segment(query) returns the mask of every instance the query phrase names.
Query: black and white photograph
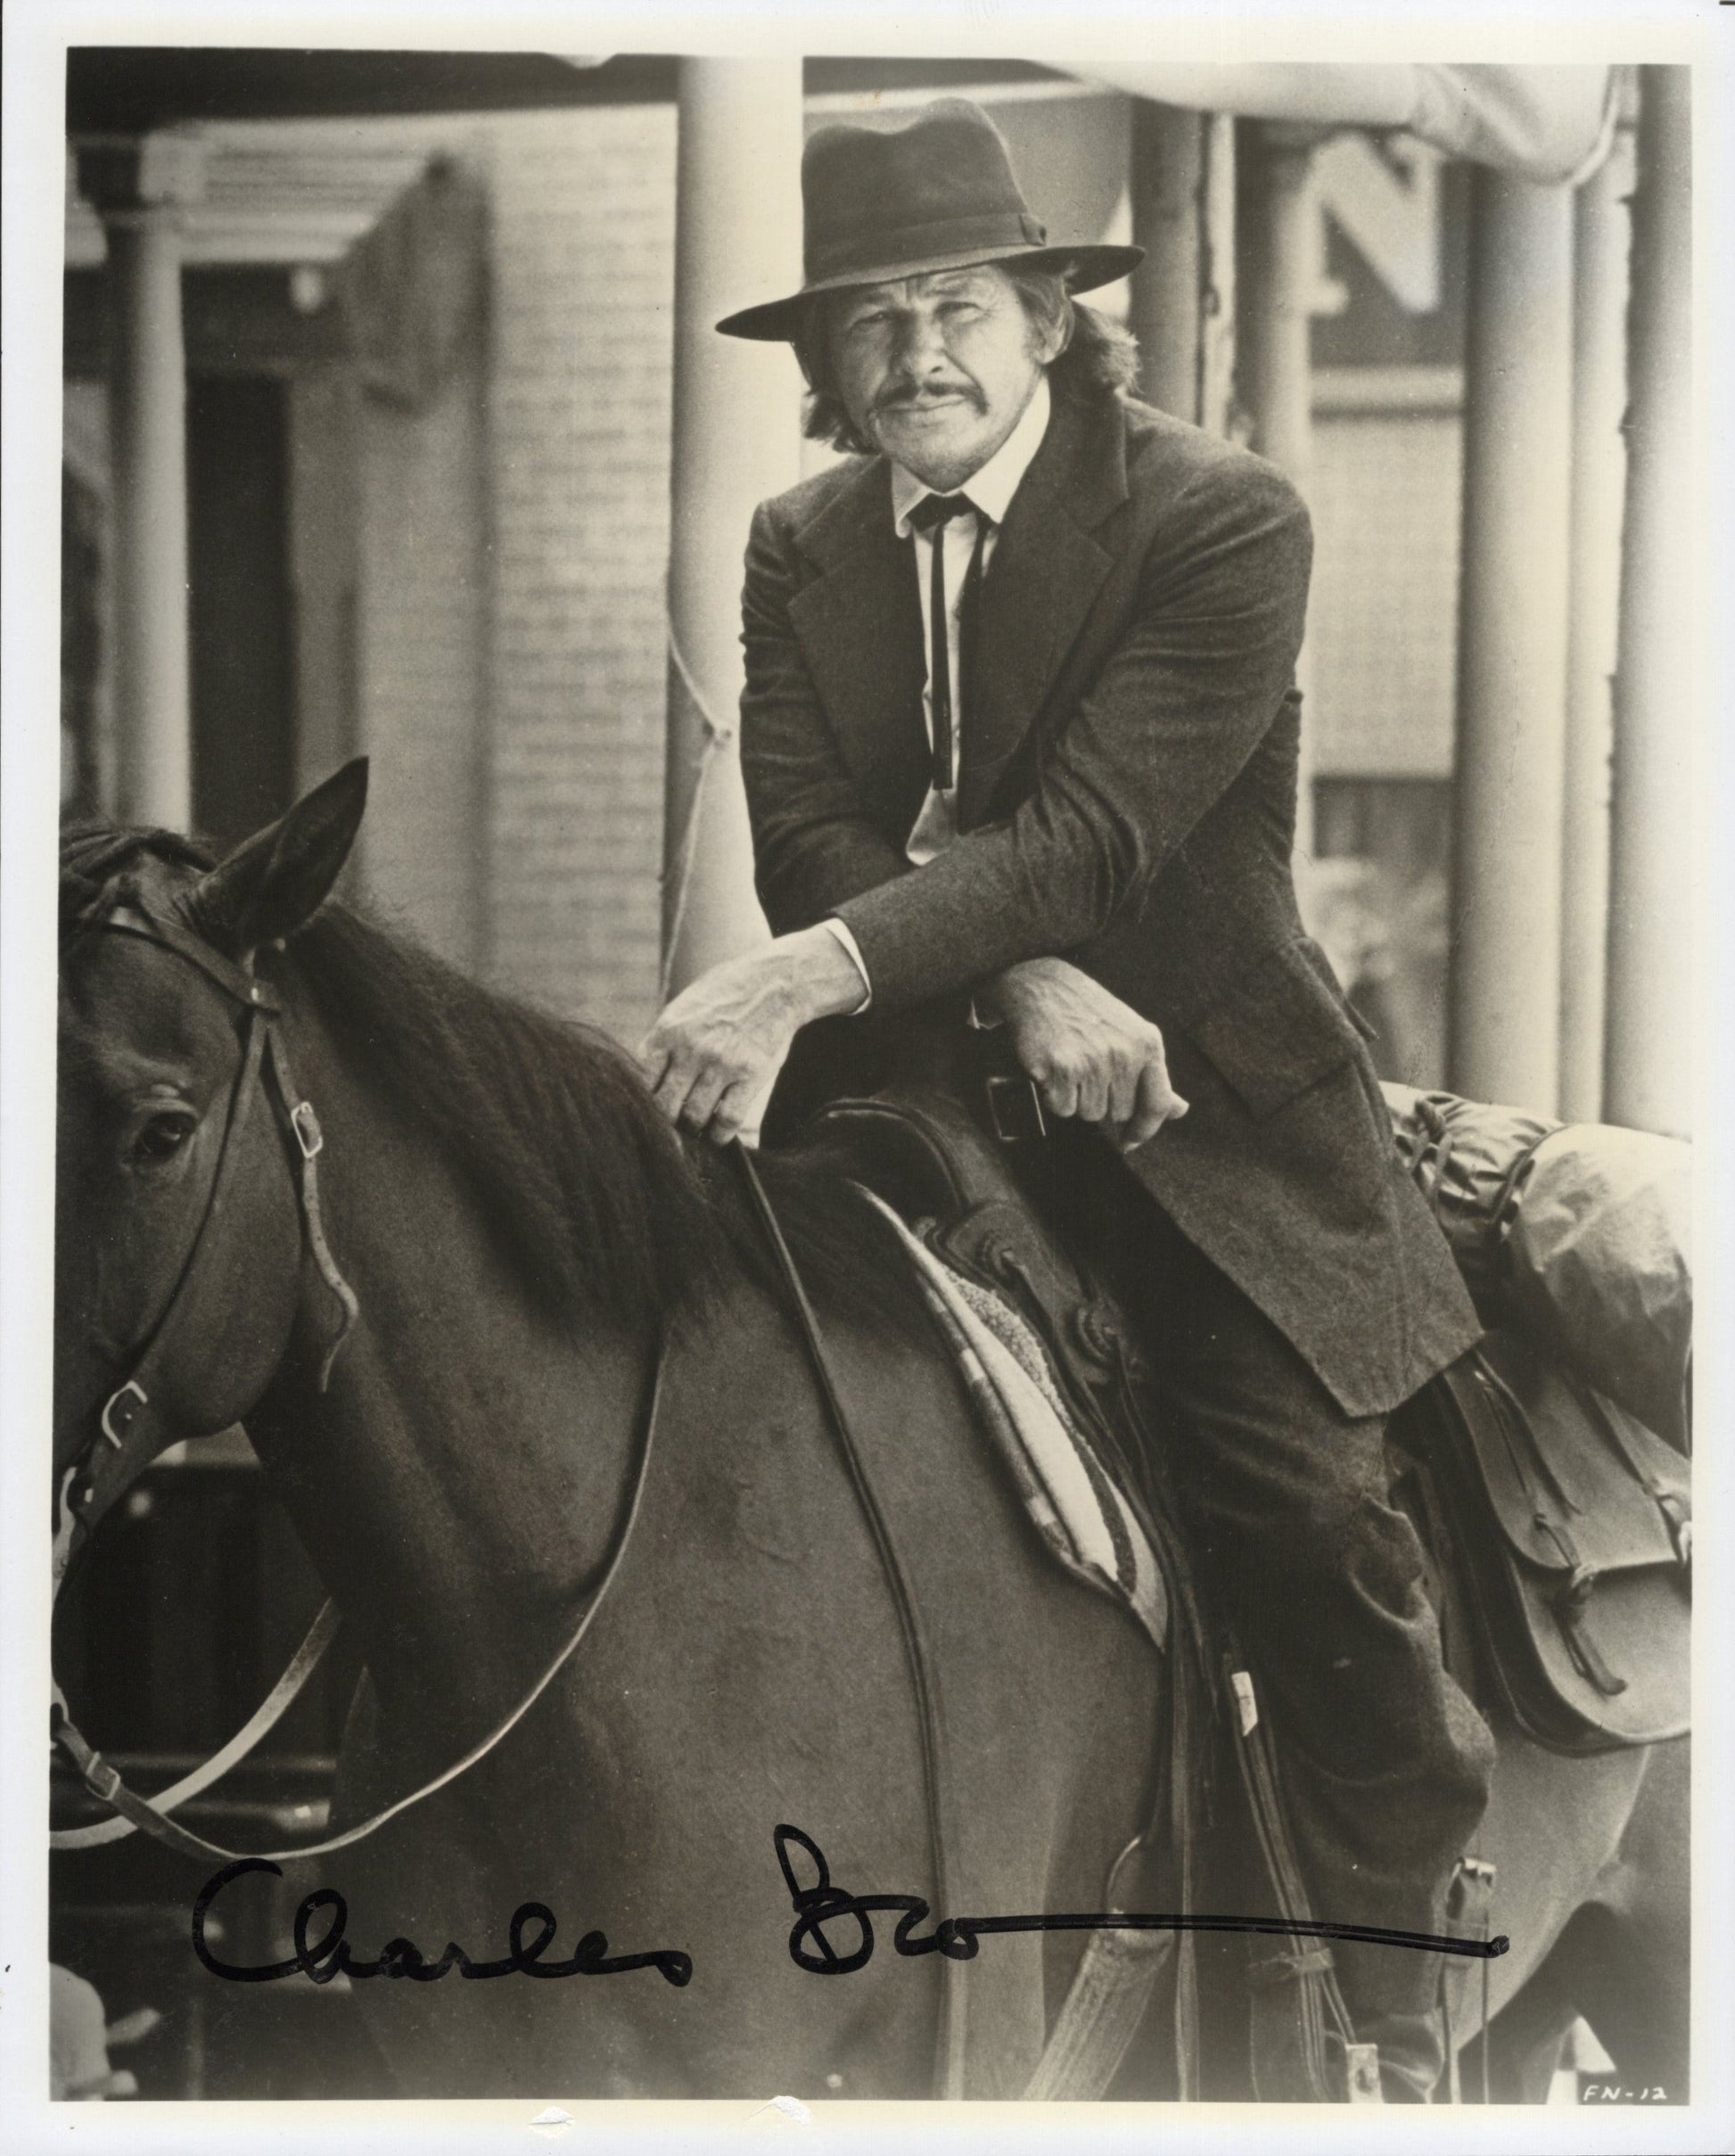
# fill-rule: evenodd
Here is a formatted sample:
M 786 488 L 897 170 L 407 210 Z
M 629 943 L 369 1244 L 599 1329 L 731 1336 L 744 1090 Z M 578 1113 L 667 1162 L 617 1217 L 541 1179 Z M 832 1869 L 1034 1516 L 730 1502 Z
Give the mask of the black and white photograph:
M 706 41 L 590 16 L 333 18 L 92 15 L 29 4 L 7 26 L 36 93 L 9 160 L 6 615 L 6 1324 L 5 1926 L 8 2146 L 233 2147 L 415 2119 L 459 2148 L 602 2132 L 986 2133 L 1103 2149 L 1212 2131 L 1282 2149 L 1342 2145 L 1311 2106 L 1459 2107 L 1458 2147 L 1730 2149 L 1727 1818 L 1692 1732 L 1728 1766 L 1726 1627 L 1693 1616 L 1695 1443 L 1717 1540 L 1719 1339 L 1694 1362 L 1694 1273 L 1717 1277 L 1717 786 L 1714 466 L 1727 297 L 1730 12 L 1402 37 L 1142 21 L 839 35 L 792 10 Z

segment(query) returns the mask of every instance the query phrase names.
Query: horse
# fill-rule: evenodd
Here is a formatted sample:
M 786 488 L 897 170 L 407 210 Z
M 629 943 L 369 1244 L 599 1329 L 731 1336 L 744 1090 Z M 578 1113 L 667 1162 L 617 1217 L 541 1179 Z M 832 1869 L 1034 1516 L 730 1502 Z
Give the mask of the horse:
M 367 1677 L 342 1745 L 333 1821 L 358 1821 L 481 1746 L 511 1703 L 541 1696 L 471 1768 L 312 1872 L 357 1954 L 453 1942 L 481 1961 L 528 1921 L 583 1937 L 571 1982 L 531 1981 L 534 1945 L 500 1981 L 357 1982 L 355 1993 L 402 2088 L 430 2095 L 1016 2097 L 1029 2086 L 1082 1948 L 1077 1932 L 996 1936 L 974 1954 L 844 1952 L 872 1934 L 860 1914 L 799 1942 L 790 1915 L 818 1861 L 852 1892 L 919 1895 L 942 1917 L 1099 1909 L 1116 1858 L 1149 1815 L 1166 1665 L 1130 1614 L 1055 1565 L 990 1451 L 894 1242 L 836 1176 L 794 1156 L 760 1168 L 813 1307 L 856 1450 L 848 1454 L 744 1182 L 714 1148 L 677 1137 L 613 1041 L 484 988 L 330 896 L 363 815 L 366 766 L 348 766 L 221 860 L 168 833 L 83 828 L 62 844 L 53 1461 L 63 1504 L 141 1354 L 153 1354 L 148 1435 L 109 1430 L 128 1455 L 78 1536 L 161 1444 L 240 1422 L 365 1658 Z M 1507 1954 L 1488 1965 L 1496 2093 L 1534 2098 L 1575 2012 L 1586 2012 L 1627 2080 L 1685 2094 L 1685 1747 L 1560 1758 L 1501 1723 L 1494 1799 L 1477 1848 L 1498 1864 Z M 946 1770 L 937 1777 L 910 1652 L 917 1624 Z M 275 1014 L 261 1056 L 255 1005 Z

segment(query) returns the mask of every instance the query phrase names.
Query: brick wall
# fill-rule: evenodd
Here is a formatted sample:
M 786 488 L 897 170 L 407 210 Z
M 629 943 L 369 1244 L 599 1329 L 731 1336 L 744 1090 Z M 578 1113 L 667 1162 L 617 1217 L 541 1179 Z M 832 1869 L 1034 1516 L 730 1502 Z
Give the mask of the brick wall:
M 233 194 L 261 161 L 280 219 L 342 186 L 358 232 L 383 212 L 430 158 L 449 155 L 477 173 L 489 192 L 489 319 L 479 374 L 448 385 L 428 410 L 406 416 L 357 395 L 347 453 L 355 486 L 354 741 L 376 759 L 363 869 L 369 896 L 433 945 L 497 983 L 634 1037 L 654 1010 L 658 956 L 673 278 L 675 111 L 671 106 L 233 127 L 222 131 L 219 180 Z M 300 720 L 325 769 L 343 748 L 305 701 Z M 323 525 L 317 568 L 330 578 Z
M 1317 547 L 1309 613 L 1314 680 L 1312 711 L 1317 776 L 1445 779 L 1452 773 L 1461 427 L 1455 409 L 1317 410 L 1313 481 L 1309 491 Z
M 674 221 L 675 117 L 672 108 L 628 107 L 515 118 L 490 128 L 495 244 L 490 412 L 495 588 L 490 675 L 489 969 L 493 978 L 632 1038 L 654 1009 L 658 949 Z

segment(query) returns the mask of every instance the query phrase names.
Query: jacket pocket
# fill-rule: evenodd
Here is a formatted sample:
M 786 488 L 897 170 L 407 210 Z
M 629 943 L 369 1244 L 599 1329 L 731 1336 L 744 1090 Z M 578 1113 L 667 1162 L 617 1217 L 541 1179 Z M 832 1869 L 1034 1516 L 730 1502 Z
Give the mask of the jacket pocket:
M 1362 1039 L 1321 950 L 1308 938 L 1277 946 L 1246 970 L 1223 994 L 1187 1020 L 1182 1029 L 1255 1118 L 1268 1117 L 1361 1050 Z

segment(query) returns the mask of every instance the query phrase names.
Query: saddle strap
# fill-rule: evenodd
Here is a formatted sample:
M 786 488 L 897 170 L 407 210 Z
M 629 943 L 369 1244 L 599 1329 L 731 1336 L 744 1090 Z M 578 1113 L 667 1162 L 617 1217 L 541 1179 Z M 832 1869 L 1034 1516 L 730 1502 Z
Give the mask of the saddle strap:
M 1033 2074 L 1023 2092 L 1021 2101 L 1084 2102 L 1104 2098 L 1119 2072 L 1147 2012 L 1157 1975 L 1175 1952 L 1176 1934 L 1132 1930 L 1093 1932 Z
M 737 1142 L 732 1147 L 755 1211 L 782 1272 L 821 1396 L 836 1435 L 860 1509 L 870 1530 L 899 1623 L 917 1709 L 927 1828 L 938 1906 L 952 1909 L 943 1819 L 943 1735 L 929 1674 L 930 1659 L 912 1590 L 842 1401 L 818 1321 L 749 1149 Z M 964 1963 L 948 1954 L 944 1962 L 934 2074 L 935 2094 L 950 2101 L 964 2095 L 965 2040 Z
M 1460 1859 L 1448 1889 L 1446 1912 L 1448 1931 L 1486 1943 L 1492 1936 L 1496 1867 L 1485 1859 L 1468 1855 Z M 1476 1965 L 1450 1956 L 1442 1959 L 1441 2003 L 1449 2101 L 1455 2106 L 1464 2102 L 1460 2049 L 1468 2049 L 1468 2037 L 1460 2044 Z M 1480 2012 L 1476 2037 L 1480 2057 L 1480 2101 L 1484 2106 L 1492 2102 L 1489 2045 L 1489 1960 L 1480 1961 Z
M 1340 2078 L 1353 2100 L 1356 2093 L 1351 2054 L 1355 2035 L 1338 1986 L 1329 1947 L 1296 1942 L 1274 1954 L 1262 1944 L 1248 1946 L 1252 2060 L 1255 2091 L 1262 2100 L 1328 2102 L 1337 2099 Z M 1267 1726 L 1258 1715 L 1251 1680 L 1233 1652 L 1224 1658 L 1225 1687 L 1237 1702 L 1232 1743 L 1263 1865 L 1280 1917 L 1301 1925 L 1311 1922 L 1312 1911 L 1286 1816 Z M 1327 2048 L 1334 2041 L 1344 2052 L 1345 2073 L 1334 2076 Z

